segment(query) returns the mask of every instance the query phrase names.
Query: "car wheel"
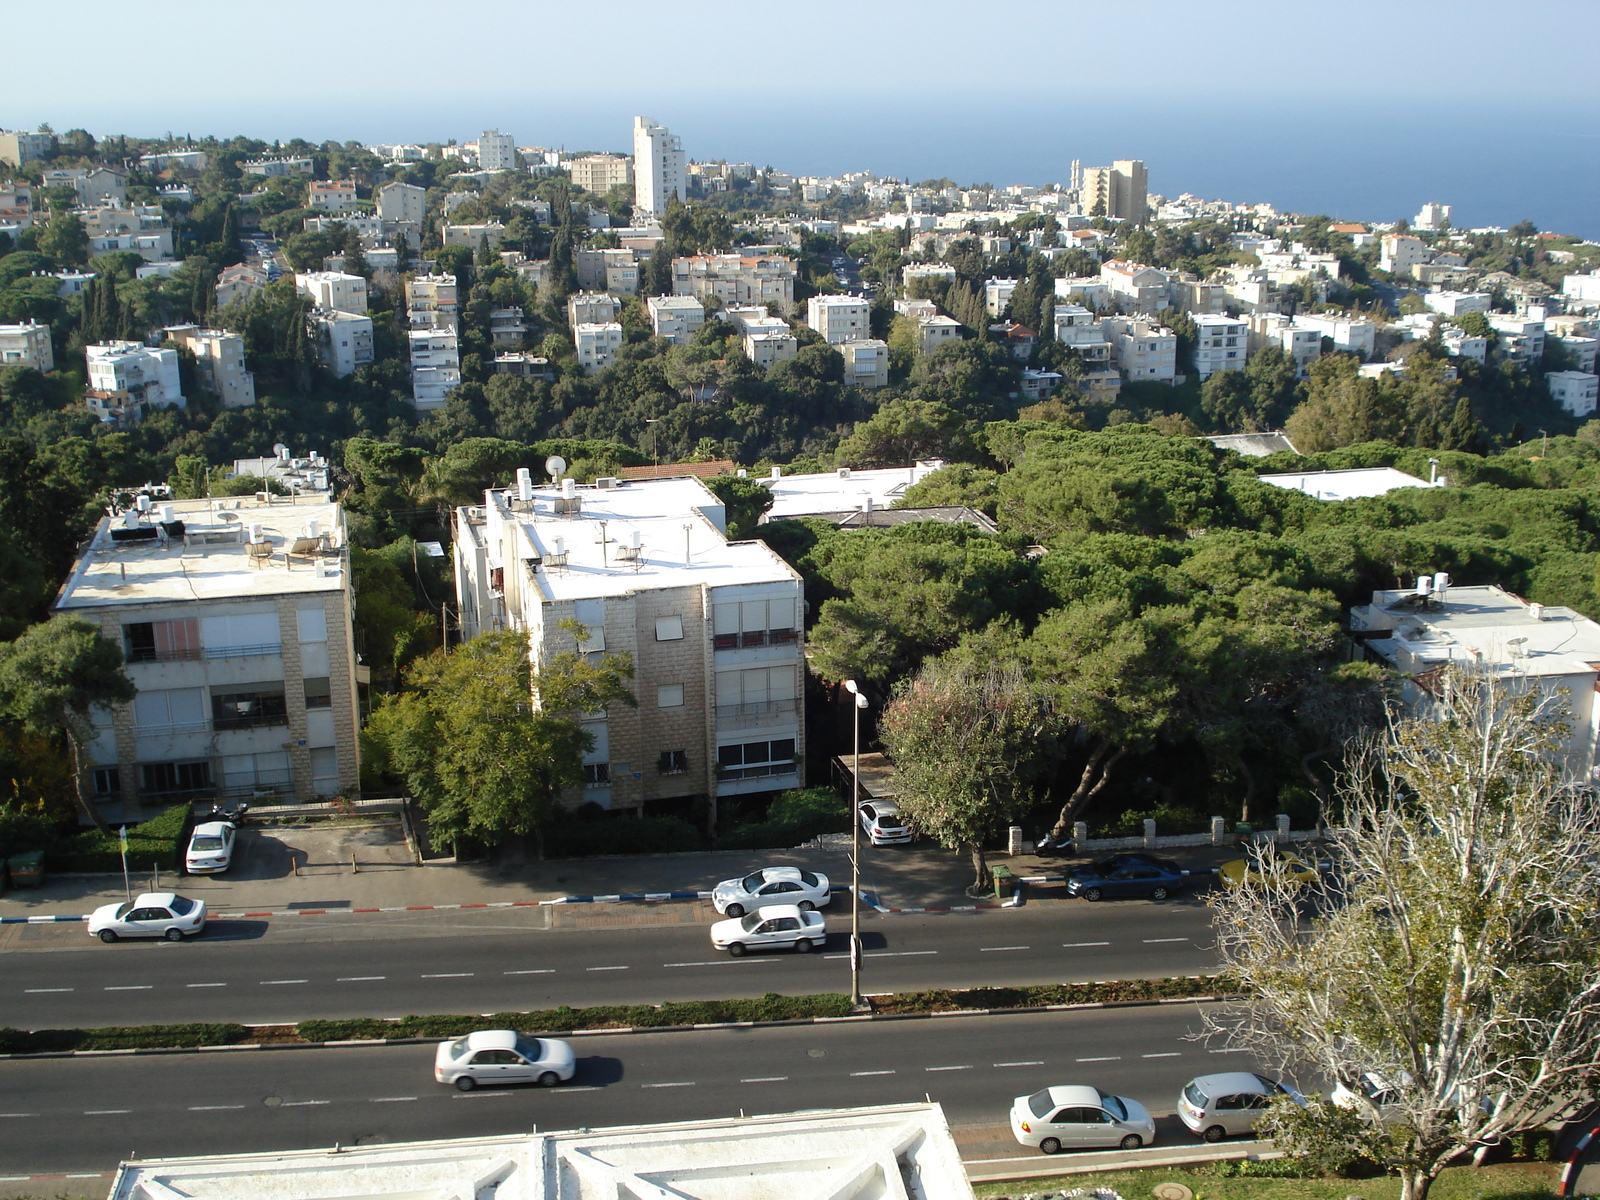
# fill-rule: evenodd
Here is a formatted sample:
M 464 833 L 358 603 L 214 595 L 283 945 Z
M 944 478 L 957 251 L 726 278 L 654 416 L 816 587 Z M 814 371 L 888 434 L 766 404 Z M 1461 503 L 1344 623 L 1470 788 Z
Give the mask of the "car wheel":
M 1152 890 L 1151 896 L 1153 900 L 1159 901 L 1163 901 L 1169 898 L 1170 892 L 1166 887 L 1158 887 Z
M 119 940 L 116 931 L 105 929 L 99 932 L 98 936 L 101 941 L 105 943 L 113 943 Z
M 810 953 L 813 949 L 813 942 L 809 939 L 800 939 L 795 944 L 795 953 Z
M 540 1074 L 537 1081 L 539 1086 L 544 1087 L 552 1087 L 557 1085 L 560 1081 L 559 1076 L 554 1072 L 547 1071 Z
M 1217 1143 L 1223 1140 L 1226 1135 L 1225 1131 L 1222 1126 L 1214 1125 L 1205 1129 L 1202 1135 L 1203 1139 L 1208 1143 Z
M 746 910 L 741 904 L 730 904 L 725 911 L 725 915 L 731 918 L 739 918 L 745 915 Z
M 1048 1155 L 1052 1155 L 1058 1153 L 1061 1149 L 1061 1144 L 1058 1139 L 1051 1137 L 1042 1140 L 1039 1145 L 1041 1152 Z
M 808 900 L 805 901 L 801 901 L 797 906 L 800 911 L 815 911 L 815 904 Z
M 1102 897 L 1102 893 L 1100 889 L 1096 888 L 1088 888 L 1081 893 L 1087 901 L 1094 902 L 1099 901 Z
M 455 1078 L 454 1085 L 458 1091 L 465 1092 L 470 1092 L 476 1087 L 476 1081 L 471 1075 L 462 1075 Z
M 1136 1134 L 1129 1134 L 1122 1138 L 1120 1144 L 1120 1148 L 1124 1150 L 1135 1150 L 1141 1148 L 1143 1144 L 1143 1140 L 1141 1136 Z
M 731 957 L 742 957 L 746 952 L 746 946 L 742 943 L 735 942 L 728 945 L 728 952 Z
M 167 941 L 176 943 L 183 941 L 184 937 L 183 931 L 176 927 L 169 927 L 165 932 L 164 936 Z

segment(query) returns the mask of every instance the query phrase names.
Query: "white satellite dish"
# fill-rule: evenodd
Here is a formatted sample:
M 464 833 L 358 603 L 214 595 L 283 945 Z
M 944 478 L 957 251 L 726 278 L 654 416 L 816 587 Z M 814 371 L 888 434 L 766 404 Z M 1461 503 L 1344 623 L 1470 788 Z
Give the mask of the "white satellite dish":
M 274 444 L 272 448 L 275 456 L 280 456 L 287 455 L 290 451 L 290 447 L 280 442 Z
M 568 464 L 564 458 L 558 455 L 552 455 L 545 460 L 544 469 L 547 475 L 553 480 L 557 480 L 568 469 Z

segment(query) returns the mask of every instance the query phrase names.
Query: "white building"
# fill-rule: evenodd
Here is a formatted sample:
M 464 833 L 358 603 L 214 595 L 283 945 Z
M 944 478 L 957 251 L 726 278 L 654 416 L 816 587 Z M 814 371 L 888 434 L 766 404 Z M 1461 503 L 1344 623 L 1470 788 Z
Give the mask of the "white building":
M 943 345 L 962 340 L 961 325 L 952 318 L 942 315 L 933 316 L 917 318 L 917 344 L 920 353 L 929 353 Z
M 633 252 L 629 248 L 613 249 L 578 249 L 573 253 L 578 285 L 581 290 L 604 292 L 617 296 L 632 296 L 639 292 L 639 267 Z
M 870 302 L 858 297 L 843 295 L 817 295 L 807 301 L 807 324 L 821 335 L 827 344 L 836 346 L 849 341 L 861 340 L 870 336 Z
M 942 283 L 954 283 L 957 277 L 957 273 L 954 267 L 943 263 L 908 263 L 902 268 L 901 275 L 904 286 L 909 290 L 913 284 L 919 282 Z
M 325 271 L 295 274 L 296 291 L 311 298 L 317 308 L 360 315 L 367 311 L 368 301 L 367 281 L 363 277 L 340 272 Z
M 134 822 L 158 809 L 204 796 L 281 796 L 290 801 L 355 793 L 359 772 L 356 658 L 351 626 L 352 594 L 344 516 L 337 504 L 270 498 L 156 503 L 102 519 L 55 602 L 55 611 L 85 618 L 124 650 L 127 674 L 139 690 L 132 703 L 97 712 L 86 756 L 86 789 L 109 820 Z
M 347 377 L 353 374 L 357 366 L 374 362 L 374 337 L 372 320 L 368 316 L 336 310 L 316 309 L 309 317 L 319 358 L 326 368 L 337 377 Z
M 573 337 L 580 366 L 586 374 L 590 374 L 609 365 L 623 343 L 623 330 L 621 324 L 614 322 L 587 322 L 576 324 L 573 328 Z
M 1304 379 L 1311 363 L 1321 356 L 1321 334 L 1318 330 L 1299 326 L 1288 315 L 1273 313 L 1255 313 L 1248 318 L 1250 353 L 1273 345 L 1282 350 L 1293 362 L 1296 376 Z
M 874 389 L 887 386 L 889 379 L 889 349 L 886 342 L 876 339 L 863 339 L 842 343 L 837 347 L 845 362 L 844 381 L 847 385 L 861 388 Z
M 1379 467 L 1260 475 L 1260 480 L 1272 486 L 1299 491 L 1320 500 L 1331 501 L 1377 497 L 1397 489 L 1430 486 L 1428 482 L 1391 467 Z M 1447 480 L 1441 476 L 1435 480 L 1434 486 L 1444 486 Z
M 243 173 L 263 177 L 284 177 L 294 174 L 312 175 L 314 167 L 313 161 L 308 157 L 279 157 L 249 160 L 239 165 Z
M 458 328 L 459 310 L 459 299 L 456 275 L 447 273 L 415 275 L 406 281 L 406 292 L 409 326 L 413 329 L 443 329 L 454 331 Z
M 1171 275 L 1160 269 L 1121 260 L 1113 260 L 1101 265 L 1100 278 L 1108 289 L 1110 296 L 1124 306 L 1138 312 L 1153 313 L 1169 307 L 1171 292 Z
M 464 246 L 472 248 L 476 252 L 485 241 L 491 250 L 498 245 L 504 234 L 504 225 L 497 221 L 483 223 L 463 224 L 447 224 L 442 226 L 441 237 L 443 246 Z
M 0 164 L 20 167 L 27 163 L 41 158 L 50 153 L 54 139 L 53 134 L 0 131 Z
M 1080 359 L 1089 364 L 1105 364 L 1110 362 L 1113 347 L 1107 335 L 1107 328 L 1097 316 L 1080 305 L 1069 304 L 1055 306 L 1052 334 L 1054 340 L 1074 350 Z
M 339 212 L 355 208 L 357 200 L 356 186 L 353 182 L 336 180 L 313 180 L 308 183 L 307 207 L 316 211 Z
M 30 322 L 22 324 L 0 324 L 0 367 L 17 366 L 28 367 L 40 372 L 48 372 L 54 369 L 53 351 L 50 326 Z
M 705 323 L 705 310 L 700 301 L 687 296 L 648 297 L 646 305 L 655 334 L 677 345 L 688 345 Z
M 1215 314 L 1197 314 L 1193 318 L 1197 331 L 1196 347 L 1194 353 L 1197 375 L 1202 382 L 1217 370 L 1242 369 L 1248 354 L 1249 329 L 1245 321 Z
M 1492 298 L 1487 292 L 1468 293 L 1452 291 L 1439 291 L 1424 294 L 1421 299 L 1429 309 L 1448 317 L 1458 316 L 1468 312 L 1488 313 Z
M 798 352 L 798 340 L 785 324 L 782 329 L 749 329 L 742 335 L 741 343 L 745 356 L 756 366 L 765 367 L 793 359 Z M 776 318 L 770 318 L 780 324 L 784 324 Z
M 488 130 L 481 134 L 478 143 L 478 165 L 481 170 L 496 172 L 519 169 L 521 165 L 513 135 L 500 133 L 496 130 Z
M 163 334 L 194 354 L 203 388 L 220 397 L 225 408 L 240 408 L 254 405 L 256 398 L 253 375 L 246 369 L 244 342 L 242 335 L 222 330 L 201 328 L 193 325 L 167 327 Z
M 985 309 L 991 317 L 998 318 L 1009 304 L 1012 296 L 1020 281 L 1015 279 L 990 278 L 984 285 Z
M 721 300 L 725 305 L 780 304 L 787 313 L 794 303 L 795 264 L 793 260 L 779 255 L 742 255 L 732 253 L 674 258 L 672 262 L 674 294 Z
M 1112 345 L 1114 359 L 1124 378 L 1131 382 L 1157 382 L 1171 384 L 1177 380 L 1177 338 L 1174 332 L 1154 322 L 1140 319 L 1112 318 L 1104 324 L 1105 335 Z
M 576 293 L 569 298 L 567 305 L 567 317 L 569 326 L 575 328 L 580 324 L 602 324 L 615 322 L 621 310 L 621 303 L 614 297 L 604 293 Z
M 1428 262 L 1430 255 L 1427 247 L 1420 239 L 1410 235 L 1389 233 L 1381 240 L 1380 268 L 1393 274 L 1402 275 L 1410 274 L 1413 267 Z
M 597 487 L 534 487 L 526 474 L 514 489 L 487 491 L 483 505 L 457 509 L 456 576 L 463 636 L 494 628 L 525 629 L 531 636 L 536 664 L 580 645 L 560 623 L 575 620 L 589 631 L 583 651 L 626 652 L 633 657 L 636 707 L 617 704 L 585 725 L 595 740 L 586 760 L 587 785 L 562 797 L 570 807 L 589 799 L 608 809 L 641 809 L 656 801 L 694 795 L 717 797 L 799 786 L 804 752 L 801 578 L 763 542 L 727 542 L 723 504 L 696 478 L 625 482 L 603 479 Z
M 946 465 L 941 459 L 918 460 L 911 467 L 857 470 L 843 466 L 831 472 L 783 475 L 780 468 L 773 468 L 773 476 L 759 481 L 775 496 L 772 506 L 762 518 L 763 523 L 820 514 L 866 509 L 881 510 L 892 508 L 910 488 Z
M 1452 206 L 1431 202 L 1424 204 L 1412 223 L 1413 227 L 1428 232 L 1436 232 L 1449 224 L 1452 210 Z
M 1372 357 L 1376 349 L 1376 323 L 1364 318 L 1343 316 L 1336 314 L 1320 314 L 1300 313 L 1295 316 L 1295 325 L 1317 331 L 1320 336 L 1331 338 L 1336 351 L 1358 354 L 1364 361 Z
M 1519 363 L 1537 362 L 1544 356 L 1545 326 L 1542 316 L 1536 319 L 1502 314 L 1489 314 L 1489 323 L 1498 335 L 1498 352 L 1501 357 Z
M 461 383 L 458 342 L 455 329 L 441 328 L 409 330 L 408 337 L 414 406 L 420 411 L 434 410 L 444 406 L 449 392 Z
M 425 214 L 426 190 L 420 187 L 400 182 L 391 182 L 378 189 L 376 195 L 378 216 L 386 225 L 401 224 L 420 226 Z
M 1600 306 L 1600 273 L 1586 273 L 1563 276 L 1562 293 L 1574 307 L 1593 307 Z
M 114 341 L 86 346 L 86 357 L 89 389 L 103 392 L 126 392 L 135 401 L 147 408 L 160 405 L 172 405 L 186 409 L 186 400 L 181 391 L 178 356 L 176 350 L 151 348 L 137 342 Z
M 237 301 L 245 298 L 271 281 L 268 272 L 262 268 L 241 264 L 221 269 L 218 275 L 215 286 L 215 305 L 220 310 Z
M 1576 371 L 1548 372 L 1545 378 L 1551 397 L 1574 417 L 1587 417 L 1594 413 L 1600 393 L 1600 375 Z
M 666 128 L 643 116 L 635 116 L 633 127 L 634 159 L 635 209 L 658 219 L 664 212 L 669 199 L 675 195 L 681 202 L 686 196 L 686 162 L 680 139 L 672 135 Z
M 605 195 L 613 187 L 634 184 L 633 160 L 626 156 L 602 154 L 585 156 L 571 160 L 567 164 L 574 186 L 598 195 Z

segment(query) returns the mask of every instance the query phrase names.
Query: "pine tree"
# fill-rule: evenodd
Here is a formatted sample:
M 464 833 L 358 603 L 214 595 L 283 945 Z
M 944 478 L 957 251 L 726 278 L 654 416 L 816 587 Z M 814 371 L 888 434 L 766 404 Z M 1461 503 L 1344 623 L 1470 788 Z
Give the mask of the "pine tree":
M 236 213 L 234 205 L 230 203 L 225 206 L 220 237 L 221 266 L 237 265 L 243 261 L 242 248 L 238 234 Z

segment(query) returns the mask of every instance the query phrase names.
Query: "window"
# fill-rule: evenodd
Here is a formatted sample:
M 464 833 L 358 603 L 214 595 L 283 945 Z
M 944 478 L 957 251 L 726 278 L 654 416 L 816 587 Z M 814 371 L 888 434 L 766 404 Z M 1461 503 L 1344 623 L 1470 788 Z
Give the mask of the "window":
M 136 729 L 139 734 L 158 733 L 170 734 L 205 731 L 206 726 L 205 701 L 202 688 L 140 690 L 133 704 Z
M 94 794 L 98 796 L 110 796 L 119 795 L 121 791 L 120 772 L 118 767 L 96 768 L 93 777 Z
M 778 740 L 725 745 L 718 748 L 718 774 L 725 780 L 756 778 L 794 773 L 796 742 L 792 737 Z
M 683 631 L 682 618 L 678 616 L 656 618 L 655 624 L 656 636 L 656 641 L 664 641 L 681 640 L 684 636 Z
M 798 639 L 795 599 L 791 596 L 779 599 L 716 603 L 713 614 L 713 642 L 715 650 L 795 643 Z
M 332 707 L 331 694 L 331 685 L 329 677 L 305 678 L 304 683 L 305 704 L 308 709 Z
M 582 764 L 581 770 L 585 788 L 610 787 L 609 764 L 605 763 Z
M 287 724 L 286 698 L 281 688 L 271 691 L 259 690 L 219 693 L 212 693 L 212 716 L 214 728 L 223 730 Z
M 659 708 L 678 707 L 684 704 L 684 688 L 682 684 L 657 686 L 657 702 Z
M 660 753 L 658 761 L 658 769 L 661 774 L 666 775 L 684 774 L 689 770 L 687 750 L 667 750 Z
M 212 788 L 211 763 L 206 760 L 179 762 L 166 762 L 141 764 L 141 791 L 147 794 L 159 794 L 204 791 Z
M 604 625 L 604 601 L 600 599 L 584 599 L 574 601 L 574 619 L 584 626 L 589 637 L 581 643 L 581 650 L 586 653 L 603 652 L 606 648 Z
M 301 643 L 327 642 L 328 638 L 328 631 L 326 610 L 322 608 L 309 608 L 297 610 L 298 637 Z
M 198 621 L 192 618 L 171 621 L 132 623 L 123 627 L 126 656 L 129 662 L 142 662 L 197 658 L 203 654 Z

